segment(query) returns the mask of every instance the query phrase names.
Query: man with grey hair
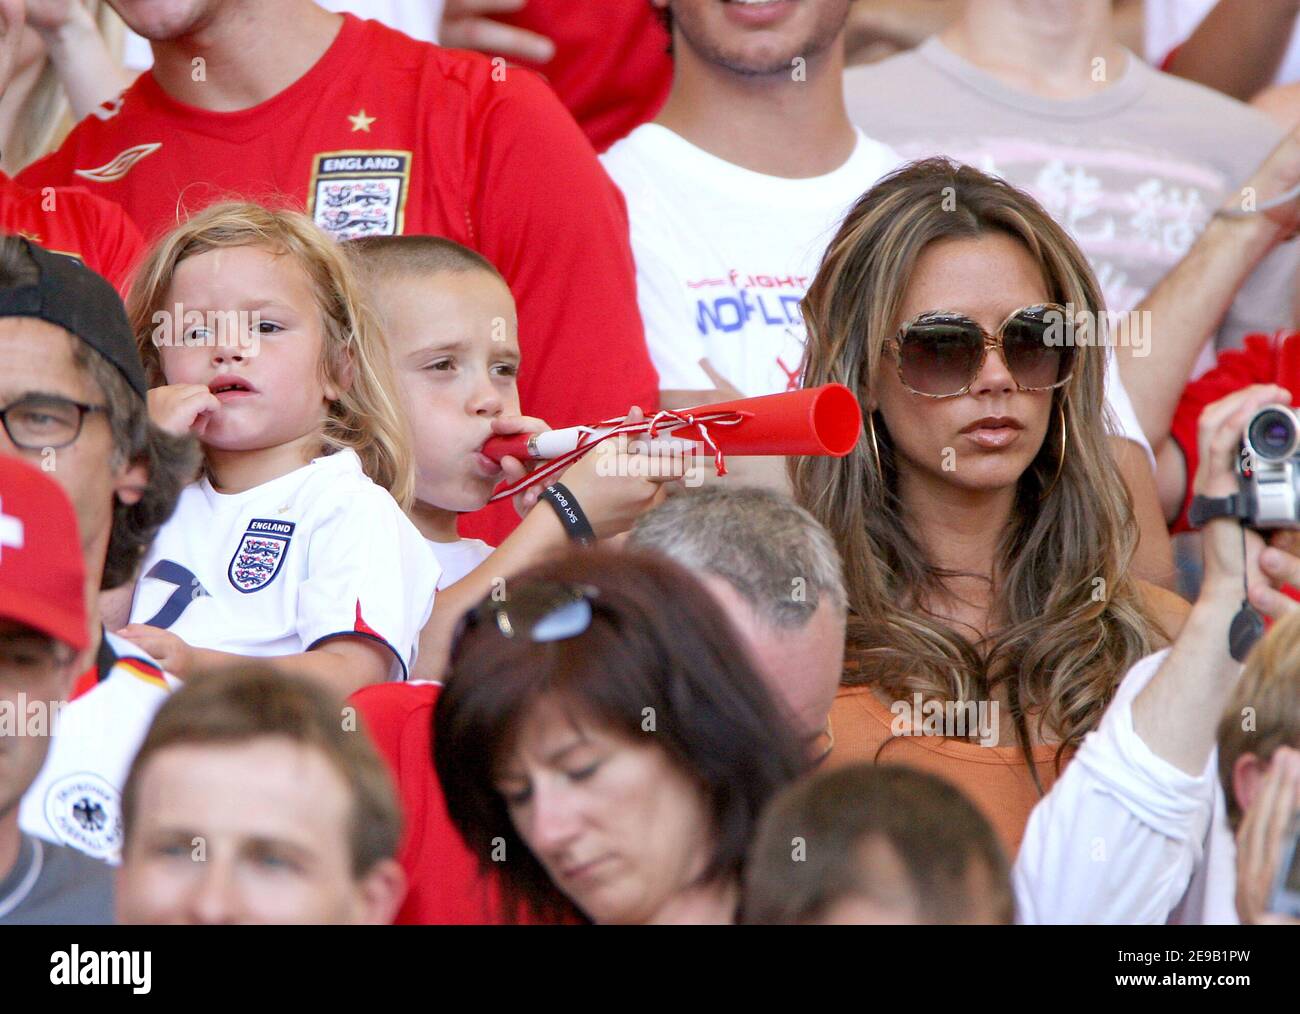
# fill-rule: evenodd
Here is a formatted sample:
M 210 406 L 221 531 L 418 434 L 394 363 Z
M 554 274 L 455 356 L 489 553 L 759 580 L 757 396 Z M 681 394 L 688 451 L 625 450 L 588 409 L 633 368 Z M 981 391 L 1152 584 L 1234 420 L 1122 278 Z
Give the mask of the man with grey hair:
M 661 552 L 696 573 L 724 608 L 750 650 L 754 666 L 806 736 L 811 759 L 818 762 L 828 754 L 833 740 L 828 717 L 840 680 L 844 655 L 846 604 L 840 557 L 828 533 L 808 512 L 780 494 L 766 489 L 712 487 L 670 498 L 638 520 L 629 534 L 629 545 Z

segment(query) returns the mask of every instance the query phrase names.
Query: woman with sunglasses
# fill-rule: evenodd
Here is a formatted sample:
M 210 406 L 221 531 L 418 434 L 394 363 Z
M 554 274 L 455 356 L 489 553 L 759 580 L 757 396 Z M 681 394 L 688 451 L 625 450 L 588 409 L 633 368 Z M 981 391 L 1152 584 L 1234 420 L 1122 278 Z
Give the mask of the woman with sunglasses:
M 756 822 L 766 801 L 804 767 L 801 747 L 712 597 L 679 566 L 662 557 L 596 549 L 571 555 L 509 580 L 504 601 L 487 600 L 469 614 L 452 650 L 450 674 L 436 706 L 433 755 L 450 817 L 486 875 L 496 875 L 506 916 L 604 923 L 729 923 L 735 921 L 740 873 Z
M 977 170 L 936 159 L 908 165 L 872 187 L 847 214 L 802 305 L 809 333 L 803 384 L 844 383 L 861 394 L 865 430 L 856 450 L 845 459 L 803 458 L 790 465 L 796 498 L 832 532 L 844 561 L 851 616 L 844 685 L 831 716 L 837 740 L 832 765 L 860 760 L 903 761 L 952 779 L 981 806 L 1014 856 L 1030 811 L 1086 734 L 1096 726 L 1118 683 L 1131 666 L 1175 636 L 1188 607 L 1181 599 L 1130 575 L 1138 535 L 1129 497 L 1108 448 L 1104 407 L 1105 350 L 1082 329 L 1103 311 L 1099 288 L 1078 248 L 1032 198 Z

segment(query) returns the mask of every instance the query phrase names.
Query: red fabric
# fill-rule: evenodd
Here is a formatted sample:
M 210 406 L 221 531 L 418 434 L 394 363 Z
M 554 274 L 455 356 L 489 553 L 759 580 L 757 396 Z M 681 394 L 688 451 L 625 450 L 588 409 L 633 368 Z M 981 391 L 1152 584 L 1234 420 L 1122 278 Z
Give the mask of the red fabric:
M 1274 335 L 1253 334 L 1246 337 L 1240 349 L 1225 350 L 1218 355 L 1215 366 L 1187 386 L 1176 409 L 1170 433 L 1185 457 L 1187 479 L 1183 505 L 1178 517 L 1171 527 L 1173 533 L 1190 530 L 1186 515 L 1193 495 L 1193 483 L 1199 463 L 1197 428 L 1201 412 L 1205 407 L 1238 390 L 1254 384 L 1273 383 L 1283 386 L 1292 393 L 1292 407 L 1300 405 L 1300 333 L 1280 332 Z
M 494 916 L 494 892 L 479 874 L 476 861 L 449 818 L 433 764 L 433 714 L 441 687 L 436 684 L 385 683 L 363 688 L 348 699 L 360 712 L 365 728 L 388 765 L 398 788 L 405 826 L 398 859 L 409 879 L 408 894 L 394 922 L 401 924 L 480 924 L 500 921 Z
M 92 665 L 78 677 L 69 696 L 69 701 L 77 699 L 94 688 L 99 681 L 100 676 L 97 665 Z
M 93 195 L 80 187 L 59 187 L 50 192 L 28 189 L 0 172 L 0 232 L 22 236 L 51 251 L 72 255 L 109 280 L 124 295 L 130 273 L 143 254 L 143 241 L 137 228 L 116 204 Z
M 0 455 L 0 617 L 32 628 L 79 651 L 88 645 L 88 624 L 85 603 L 85 568 L 72 504 L 61 487 L 40 470 L 18 458 Z
M 266 102 L 241 112 L 217 113 L 177 103 L 164 93 L 149 72 L 140 76 L 115 105 L 79 123 L 60 150 L 29 167 L 19 178 L 28 186 L 85 182 L 88 169 L 94 192 L 118 201 L 150 240 L 175 222 L 178 208 L 192 210 L 229 195 L 302 206 L 313 196 L 312 174 L 324 153 L 411 153 L 401 232 L 440 234 L 482 252 L 504 274 L 518 303 L 523 361 L 520 388 L 523 411 L 559 428 L 625 412 L 630 405 L 657 406 L 658 380 L 646 348 L 638 308 L 625 205 L 576 124 L 544 84 L 524 68 L 508 69 L 500 81 L 489 57 L 419 43 L 376 22 L 345 16 L 342 29 L 324 56 L 298 81 Z M 497 545 L 519 521 L 509 503 L 465 517 L 461 532 Z
M 672 82 L 673 62 L 668 50 L 670 38 L 649 0 L 616 0 L 599 5 L 598 12 L 573 0 L 530 0 L 519 12 L 493 15 L 493 19 L 548 36 L 555 44 L 555 56 L 546 64 L 519 61 L 543 75 L 578 122 L 597 151 L 602 151 L 643 123 L 653 119 L 666 100 Z
M 388 644 L 387 640 L 365 622 L 362 613 L 359 598 L 356 603 L 356 615 L 354 627 L 354 632 L 364 634 L 374 638 L 382 642 L 386 645 Z

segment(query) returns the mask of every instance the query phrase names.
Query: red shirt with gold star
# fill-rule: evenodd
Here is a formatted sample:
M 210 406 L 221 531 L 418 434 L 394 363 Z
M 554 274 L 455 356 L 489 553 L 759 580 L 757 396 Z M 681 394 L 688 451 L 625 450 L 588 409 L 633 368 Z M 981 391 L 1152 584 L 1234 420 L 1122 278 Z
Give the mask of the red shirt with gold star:
M 118 206 L 78 188 L 28 189 L 0 172 L 0 232 L 22 236 L 49 250 L 75 257 L 106 278 L 124 294 L 129 274 L 143 253 L 143 242 L 137 229 Z
M 341 31 L 321 59 L 301 79 L 262 104 L 237 112 L 214 112 L 176 102 L 145 72 L 120 98 L 79 123 L 60 150 L 29 167 L 19 178 L 29 186 L 78 183 L 121 204 L 150 241 L 176 222 L 176 215 L 231 196 L 303 208 L 336 237 L 426 233 L 445 236 L 481 252 L 500 269 L 517 300 L 523 360 L 519 385 L 523 410 L 559 427 L 620 415 L 632 404 L 656 408 L 658 380 L 649 358 L 639 316 L 625 205 L 577 124 L 534 73 L 486 57 L 418 42 L 380 24 L 345 15 Z M 519 520 L 506 504 L 466 517 L 461 533 L 497 543 Z

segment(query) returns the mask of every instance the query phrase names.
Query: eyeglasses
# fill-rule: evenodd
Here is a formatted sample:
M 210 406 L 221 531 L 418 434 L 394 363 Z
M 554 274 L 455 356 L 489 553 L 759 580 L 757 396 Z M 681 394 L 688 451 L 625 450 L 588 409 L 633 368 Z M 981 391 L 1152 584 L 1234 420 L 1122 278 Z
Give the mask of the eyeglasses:
M 507 599 L 499 601 L 489 598 L 475 607 L 462 618 L 452 642 L 450 658 L 455 659 L 464 637 L 469 630 L 484 623 L 491 623 L 503 637 L 542 643 L 566 640 L 580 635 L 589 629 L 599 596 L 598 589 L 590 585 L 537 580 L 512 587 Z
M 56 396 L 42 395 L 28 395 L 0 410 L 0 421 L 13 444 L 20 448 L 30 450 L 58 449 L 69 446 L 79 437 L 86 413 L 107 412 L 107 406 L 85 404 Z
M 1021 308 L 1008 315 L 994 337 L 966 315 L 944 311 L 924 313 L 908 321 L 886 345 L 895 352 L 900 380 L 910 392 L 927 397 L 944 398 L 966 394 L 979 376 L 990 348 L 998 349 L 1019 391 L 1046 391 L 1062 386 L 1071 378 L 1075 362 L 1074 345 L 1068 342 L 1069 327 L 1066 308 L 1049 302 Z

